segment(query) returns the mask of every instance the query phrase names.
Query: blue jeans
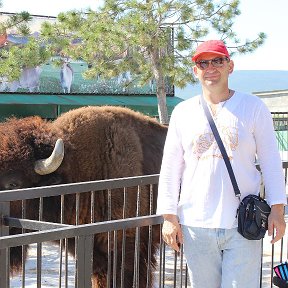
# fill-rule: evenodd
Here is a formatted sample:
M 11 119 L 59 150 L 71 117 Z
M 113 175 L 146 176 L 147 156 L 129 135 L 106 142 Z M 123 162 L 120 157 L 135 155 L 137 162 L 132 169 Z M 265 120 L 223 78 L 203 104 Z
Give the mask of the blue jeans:
M 190 227 L 182 225 L 184 240 L 184 252 L 189 270 L 189 274 L 192 288 L 202 288 L 206 287 L 213 288 L 259 288 L 261 264 L 261 240 L 248 240 L 243 237 L 237 232 L 237 228 L 229 229 L 211 229 L 194 227 Z

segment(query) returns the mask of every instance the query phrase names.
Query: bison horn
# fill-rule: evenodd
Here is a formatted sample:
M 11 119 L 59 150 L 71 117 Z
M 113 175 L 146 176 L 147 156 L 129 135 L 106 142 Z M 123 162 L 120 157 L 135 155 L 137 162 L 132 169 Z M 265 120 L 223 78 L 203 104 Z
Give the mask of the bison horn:
M 46 175 L 52 173 L 58 169 L 61 164 L 64 157 L 64 144 L 62 139 L 58 139 L 56 142 L 54 149 L 49 158 L 43 159 L 38 160 L 35 162 L 34 169 L 36 173 L 42 175 Z

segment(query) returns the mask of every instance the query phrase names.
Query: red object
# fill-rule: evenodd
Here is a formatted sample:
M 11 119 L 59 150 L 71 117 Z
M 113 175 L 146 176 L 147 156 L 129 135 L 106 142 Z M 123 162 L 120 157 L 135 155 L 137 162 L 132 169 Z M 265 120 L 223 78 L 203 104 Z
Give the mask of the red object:
M 0 36 L 0 47 L 2 47 L 6 45 L 7 39 L 7 34 L 5 33 L 1 35 Z
M 192 58 L 192 61 L 196 61 L 198 57 L 204 53 L 213 53 L 225 56 L 230 59 L 230 56 L 228 51 L 223 41 L 219 40 L 209 40 L 202 43 L 198 46 L 194 55 Z

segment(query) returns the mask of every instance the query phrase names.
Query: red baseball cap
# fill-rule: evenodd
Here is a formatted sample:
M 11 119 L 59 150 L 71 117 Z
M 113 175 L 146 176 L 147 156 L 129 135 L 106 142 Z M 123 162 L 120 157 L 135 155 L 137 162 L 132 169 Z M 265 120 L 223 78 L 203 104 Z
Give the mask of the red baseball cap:
M 228 51 L 223 41 L 219 40 L 209 40 L 202 43 L 198 46 L 194 55 L 192 58 L 192 61 L 196 61 L 198 57 L 204 53 L 213 53 L 228 57 L 230 60 L 230 56 Z

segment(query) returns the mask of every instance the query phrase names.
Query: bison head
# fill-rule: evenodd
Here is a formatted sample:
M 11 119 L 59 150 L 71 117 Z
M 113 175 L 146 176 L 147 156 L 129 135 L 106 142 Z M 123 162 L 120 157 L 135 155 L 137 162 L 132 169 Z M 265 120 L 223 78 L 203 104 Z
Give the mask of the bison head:
M 51 131 L 49 122 L 43 120 L 39 117 L 28 117 L 23 119 L 18 119 L 12 118 L 5 122 L 0 124 L 0 134 L 1 138 L 0 145 L 0 190 L 15 189 L 47 185 L 57 184 L 61 181 L 55 172 L 61 164 L 64 156 L 64 145 L 62 140 L 57 138 L 59 137 L 56 132 Z

